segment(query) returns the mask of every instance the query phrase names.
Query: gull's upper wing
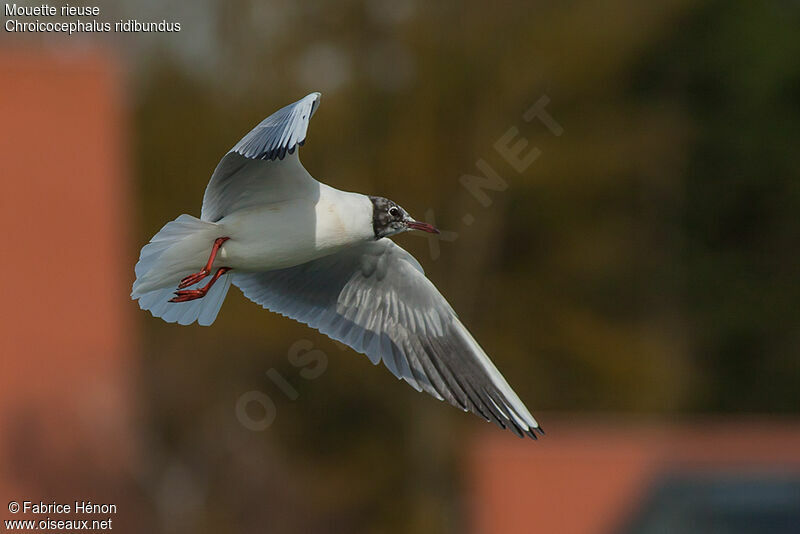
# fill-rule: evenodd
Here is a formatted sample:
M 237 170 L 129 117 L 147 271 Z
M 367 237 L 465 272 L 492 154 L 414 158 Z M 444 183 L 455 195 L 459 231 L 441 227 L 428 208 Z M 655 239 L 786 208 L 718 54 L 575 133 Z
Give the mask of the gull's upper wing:
M 375 365 L 382 360 L 392 373 L 406 381 L 418 390 L 423 390 L 464 410 L 469 410 L 521 436 L 525 434 L 535 438 L 538 424 L 432 283 L 426 278 L 420 265 L 410 254 L 390 240 L 384 238 L 291 268 L 261 273 L 235 273 L 232 281 L 247 297 L 266 308 L 304 323 L 368 356 Z
M 298 147 L 304 145 L 309 121 L 319 105 L 321 94 L 315 92 L 277 111 L 265 119 L 239 141 L 222 159 L 217 166 L 206 189 L 203 201 L 201 220 L 215 222 L 231 212 L 263 203 L 278 202 L 313 192 L 316 182 L 301 165 L 296 153 Z

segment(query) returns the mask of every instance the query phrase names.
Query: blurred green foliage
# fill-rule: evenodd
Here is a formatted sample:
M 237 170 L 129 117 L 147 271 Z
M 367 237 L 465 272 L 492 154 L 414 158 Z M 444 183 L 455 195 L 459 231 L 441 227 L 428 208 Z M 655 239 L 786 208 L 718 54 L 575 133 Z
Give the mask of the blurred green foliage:
M 176 57 L 166 45 L 141 65 L 135 95 L 135 156 L 140 221 L 135 249 L 180 212 L 198 215 L 203 189 L 218 159 L 263 116 L 315 89 L 325 92 L 301 156 L 311 174 L 335 187 L 388 196 L 421 218 L 430 209 L 443 229 L 459 233 L 457 240 L 440 242 L 440 257 L 433 258 L 424 239 L 408 235 L 397 240 L 414 254 L 536 416 L 544 410 L 643 412 L 793 412 L 800 406 L 799 274 L 800 212 L 800 9 L 795 2 L 577 1 L 562 3 L 511 1 L 489 7 L 483 2 L 316 2 L 212 2 L 216 51 L 199 69 Z M 489 425 L 420 394 L 312 330 L 260 309 L 233 289 L 213 328 L 169 326 L 142 314 L 143 385 L 158 484 L 182 484 L 199 504 L 190 532 L 418 532 L 463 531 L 468 513 L 458 494 L 466 438 Z M 263 391 L 276 403 L 277 419 L 266 432 L 252 433 L 237 422 L 234 411 L 237 398 L 247 390 Z M 458 184 L 461 174 L 476 174 L 476 160 L 483 157 L 510 185 L 484 208 Z M 514 171 L 492 146 L 512 125 L 543 153 L 522 175 Z M 329 356 L 327 372 L 314 381 L 304 380 L 285 357 L 293 342 L 306 338 Z M 520 116 L 544 94 L 551 99 L 548 110 L 565 130 L 560 138 Z M 273 367 L 298 390 L 299 399 L 290 401 L 264 374 Z

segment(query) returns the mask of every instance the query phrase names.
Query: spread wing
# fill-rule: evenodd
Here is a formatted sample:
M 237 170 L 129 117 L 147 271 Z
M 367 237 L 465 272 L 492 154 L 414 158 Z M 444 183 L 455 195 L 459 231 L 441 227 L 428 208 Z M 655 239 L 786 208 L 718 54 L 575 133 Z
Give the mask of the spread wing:
M 321 94 L 315 92 L 277 111 L 265 119 L 239 141 L 222 159 L 216 168 L 206 189 L 203 201 L 201 220 L 215 222 L 229 213 L 256 205 L 283 201 L 312 193 L 318 184 L 300 164 L 296 149 L 305 142 L 309 121 L 319 105 Z
M 459 319 L 444 298 L 427 278 L 418 262 L 406 251 L 388 239 L 381 239 L 291 268 L 261 273 L 235 273 L 232 281 L 247 297 L 266 308 L 304 323 L 368 356 L 375 365 L 382 360 L 390 371 L 413 386 L 464 410 L 468 410 L 518 434 L 536 438 L 535 430 L 541 431 L 536 421 Z

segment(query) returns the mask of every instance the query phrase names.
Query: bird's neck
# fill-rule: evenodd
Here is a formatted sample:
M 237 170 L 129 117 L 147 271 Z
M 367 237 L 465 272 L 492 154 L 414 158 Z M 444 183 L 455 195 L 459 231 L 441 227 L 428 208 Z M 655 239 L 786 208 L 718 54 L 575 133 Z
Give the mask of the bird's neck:
M 317 246 L 330 247 L 348 246 L 358 243 L 374 239 L 374 233 L 372 225 L 372 203 L 367 196 L 356 193 L 341 191 L 321 183 L 320 195 L 316 205 L 317 225 Z

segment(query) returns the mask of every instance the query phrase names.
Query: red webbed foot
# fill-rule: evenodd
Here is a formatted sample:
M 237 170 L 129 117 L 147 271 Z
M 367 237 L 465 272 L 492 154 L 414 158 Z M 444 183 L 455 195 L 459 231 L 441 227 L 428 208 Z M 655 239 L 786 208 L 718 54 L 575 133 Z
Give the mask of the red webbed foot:
M 200 281 L 206 277 L 210 274 L 209 270 L 204 269 L 200 271 L 187 276 L 183 278 L 178 286 L 178 289 L 183 289 L 192 285 Z
M 209 258 L 205 267 L 198 272 L 189 275 L 183 278 L 178 285 L 178 289 L 183 289 L 197 283 L 205 278 L 210 274 L 213 263 L 220 248 L 226 241 L 230 239 L 229 237 L 220 237 L 214 241 Z M 193 297 L 197 299 L 201 297 Z
M 169 302 L 184 302 L 194 300 L 205 297 L 209 290 L 213 285 L 222 275 L 231 270 L 229 267 L 220 267 L 209 282 L 204 287 L 191 290 L 183 290 L 175 291 L 176 296 L 169 300 Z M 185 286 L 179 286 L 179 290 L 182 287 L 187 287 Z

